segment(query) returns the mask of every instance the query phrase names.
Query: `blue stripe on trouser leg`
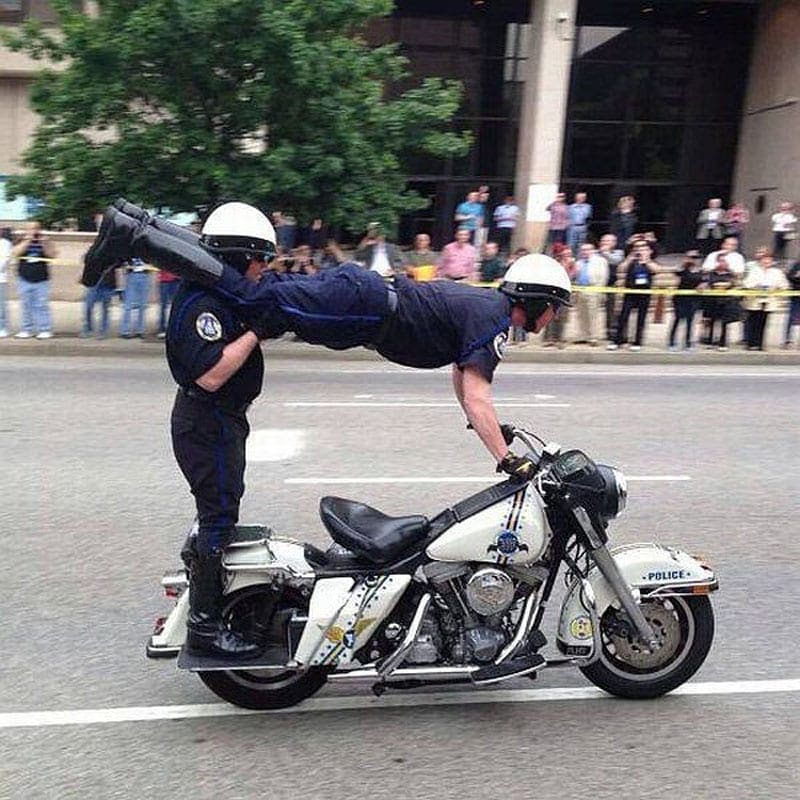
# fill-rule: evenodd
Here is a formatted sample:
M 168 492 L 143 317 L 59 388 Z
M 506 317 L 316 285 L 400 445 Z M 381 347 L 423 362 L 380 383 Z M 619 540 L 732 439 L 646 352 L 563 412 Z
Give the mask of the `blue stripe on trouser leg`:
M 179 393 L 172 414 L 172 437 L 175 456 L 195 498 L 198 520 L 197 550 L 200 555 L 209 555 L 225 546 L 232 534 L 238 519 L 239 504 L 244 490 L 245 446 L 248 427 L 244 416 L 227 414 L 208 404 L 185 399 Z

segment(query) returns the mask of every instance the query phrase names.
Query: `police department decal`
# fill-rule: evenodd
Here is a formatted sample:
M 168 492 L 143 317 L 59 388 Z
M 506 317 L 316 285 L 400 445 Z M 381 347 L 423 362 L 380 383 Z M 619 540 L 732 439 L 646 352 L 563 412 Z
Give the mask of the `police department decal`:
M 504 358 L 507 339 L 507 332 L 501 332 L 495 336 L 493 343 L 494 350 L 498 358 L 502 360 Z
M 222 326 L 218 318 L 212 312 L 203 312 L 197 317 L 196 324 L 196 330 L 199 336 L 203 339 L 211 342 L 220 340 L 222 337 Z

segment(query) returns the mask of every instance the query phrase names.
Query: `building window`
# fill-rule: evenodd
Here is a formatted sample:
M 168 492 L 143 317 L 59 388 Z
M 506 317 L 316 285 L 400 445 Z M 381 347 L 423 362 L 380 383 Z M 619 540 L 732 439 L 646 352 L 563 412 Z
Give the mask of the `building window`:
M 666 249 L 682 249 L 694 239 L 694 217 L 714 192 L 728 200 L 754 24 L 754 7 L 740 4 L 719 4 L 710 9 L 704 4 L 684 1 L 648 2 L 646 13 L 641 3 L 582 0 L 579 5 L 569 96 L 562 177 L 565 188 L 586 188 L 595 206 L 596 234 L 605 231 L 610 213 L 620 195 L 633 194 L 637 199 L 641 226 L 664 234 Z

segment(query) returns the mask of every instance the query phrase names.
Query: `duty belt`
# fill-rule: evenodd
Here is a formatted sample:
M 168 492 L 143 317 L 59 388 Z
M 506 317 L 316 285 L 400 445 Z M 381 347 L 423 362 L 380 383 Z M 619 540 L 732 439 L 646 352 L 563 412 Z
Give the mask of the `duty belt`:
M 190 387 L 178 386 L 178 394 L 189 399 L 217 408 L 227 413 L 239 415 L 245 413 L 251 403 L 237 404 L 221 398 L 214 398 Z

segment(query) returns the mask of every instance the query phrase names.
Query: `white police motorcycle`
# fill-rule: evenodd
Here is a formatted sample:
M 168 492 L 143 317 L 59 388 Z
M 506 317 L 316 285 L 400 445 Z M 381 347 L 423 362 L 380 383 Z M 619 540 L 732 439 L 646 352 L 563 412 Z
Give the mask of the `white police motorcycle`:
M 261 526 L 240 526 L 224 557 L 225 623 L 248 639 L 264 645 L 261 655 L 246 662 L 195 656 L 184 647 L 189 585 L 183 570 L 163 578 L 166 594 L 178 601 L 168 617 L 160 619 L 146 649 L 149 658 L 178 657 L 178 666 L 195 672 L 217 696 L 245 708 L 270 709 L 294 705 L 318 691 L 329 680 L 370 680 L 374 692 L 444 683 L 492 684 L 558 666 L 574 666 L 603 691 L 629 698 L 653 698 L 671 691 L 689 679 L 703 663 L 713 642 L 714 618 L 709 596 L 719 585 L 711 568 L 678 549 L 648 542 L 608 549 L 608 523 L 626 507 L 626 482 L 620 471 L 595 463 L 582 452 L 547 445 L 538 453 L 531 433 L 517 428 L 514 436 L 527 446 L 538 468 L 530 482 L 505 480 L 448 508 L 430 520 L 422 516 L 393 518 L 358 502 L 332 497 L 322 498 L 319 514 L 334 542 L 326 551 L 276 535 Z M 545 609 L 563 566 L 566 583 L 553 654 L 542 652 L 548 644 L 541 630 Z

